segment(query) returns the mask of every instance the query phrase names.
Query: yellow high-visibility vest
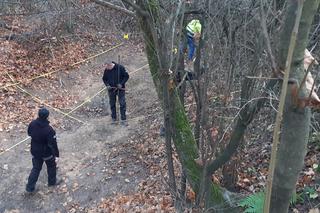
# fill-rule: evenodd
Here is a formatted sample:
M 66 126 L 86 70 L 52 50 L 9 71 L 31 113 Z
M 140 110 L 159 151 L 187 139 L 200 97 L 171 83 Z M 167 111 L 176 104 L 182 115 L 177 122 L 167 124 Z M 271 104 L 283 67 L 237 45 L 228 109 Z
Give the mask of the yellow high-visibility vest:
M 201 26 L 202 28 L 200 21 L 197 19 L 193 19 L 193 20 L 189 22 L 186 28 L 187 30 L 188 31 L 193 34 L 196 33 L 201 33 Z

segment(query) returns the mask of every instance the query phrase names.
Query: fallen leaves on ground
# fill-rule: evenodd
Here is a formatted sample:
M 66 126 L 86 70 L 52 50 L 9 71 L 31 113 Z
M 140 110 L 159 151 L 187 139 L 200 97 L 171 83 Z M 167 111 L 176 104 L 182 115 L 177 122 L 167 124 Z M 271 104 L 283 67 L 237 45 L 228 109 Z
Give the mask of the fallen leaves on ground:
M 138 193 L 125 195 L 120 194 L 102 201 L 96 209 L 89 211 L 90 212 L 96 212 L 94 211 L 102 212 L 100 211 L 109 212 L 115 212 L 119 213 L 132 212 L 146 212 L 144 211 L 151 212 L 175 212 L 174 209 L 170 195 L 156 196 L 145 194 L 142 192 Z

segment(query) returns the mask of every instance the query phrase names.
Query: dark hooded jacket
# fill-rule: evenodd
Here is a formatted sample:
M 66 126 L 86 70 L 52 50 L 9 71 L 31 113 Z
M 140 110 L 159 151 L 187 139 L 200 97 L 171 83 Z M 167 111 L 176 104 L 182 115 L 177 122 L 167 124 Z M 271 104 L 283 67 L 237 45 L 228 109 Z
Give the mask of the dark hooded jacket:
M 56 134 L 53 128 L 49 125 L 49 121 L 47 119 L 43 119 L 37 118 L 38 119 L 34 120 L 29 124 L 28 129 L 28 134 L 31 138 L 31 153 L 34 157 L 41 158 L 46 158 L 52 156 L 59 157 L 59 152 L 56 139 Z
M 105 69 L 103 77 L 103 81 L 106 86 L 117 87 L 118 84 L 121 84 L 123 89 L 124 87 L 125 89 L 125 84 L 129 78 L 129 75 L 123 66 L 114 62 L 111 62 L 116 65 L 110 70 Z

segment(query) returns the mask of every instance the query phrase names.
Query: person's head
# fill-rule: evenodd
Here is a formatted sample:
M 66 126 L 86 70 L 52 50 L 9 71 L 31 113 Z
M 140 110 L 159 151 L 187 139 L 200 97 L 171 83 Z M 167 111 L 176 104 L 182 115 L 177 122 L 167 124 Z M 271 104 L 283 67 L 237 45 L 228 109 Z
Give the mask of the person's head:
M 49 111 L 45 108 L 43 107 L 39 109 L 38 113 L 38 117 L 43 120 L 46 120 L 48 118 L 49 114 Z
M 106 61 L 105 64 L 106 69 L 109 70 L 113 69 L 113 68 L 115 64 L 111 61 Z

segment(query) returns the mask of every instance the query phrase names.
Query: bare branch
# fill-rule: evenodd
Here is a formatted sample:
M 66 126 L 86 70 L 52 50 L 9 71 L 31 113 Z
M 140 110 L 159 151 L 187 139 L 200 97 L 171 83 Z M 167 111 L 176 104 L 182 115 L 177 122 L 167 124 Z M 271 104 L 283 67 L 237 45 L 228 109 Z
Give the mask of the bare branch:
M 174 40 L 176 33 L 176 23 L 178 20 L 178 18 L 181 11 L 183 13 L 185 8 L 184 5 L 183 1 L 179 1 L 178 8 L 177 6 L 176 13 L 171 15 L 173 16 L 170 17 L 170 22 L 169 22 L 172 27 L 172 31 L 171 38 L 172 38 L 171 43 L 171 47 L 170 47 L 173 51 L 174 47 Z M 170 63 L 172 66 L 173 62 L 173 54 L 170 54 Z M 184 16 L 182 15 L 180 23 L 180 27 L 182 26 L 183 22 Z M 177 38 L 180 40 L 180 37 Z M 181 32 L 181 30 L 179 31 Z M 181 33 L 180 34 L 181 37 Z
M 128 4 L 132 7 L 133 7 L 134 10 L 141 15 L 147 17 L 145 16 L 149 16 L 148 15 L 147 11 L 146 11 L 140 7 L 136 4 L 129 0 L 121 0 L 124 2 Z
M 260 9 L 261 13 L 260 15 L 261 19 L 261 23 L 262 31 L 266 44 L 267 48 L 267 52 L 269 56 L 271 61 L 271 65 L 273 70 L 273 72 L 277 77 L 278 75 L 277 66 L 275 60 L 275 58 L 272 52 L 270 39 L 268 34 L 266 22 L 266 13 L 265 15 L 263 7 L 264 5 L 262 0 L 261 1 Z
M 131 16 L 135 16 L 135 13 L 129 10 L 127 10 L 127 9 L 113 4 L 105 1 L 103 0 L 91 0 L 94 2 L 100 5 L 113 9 L 117 10 Z

